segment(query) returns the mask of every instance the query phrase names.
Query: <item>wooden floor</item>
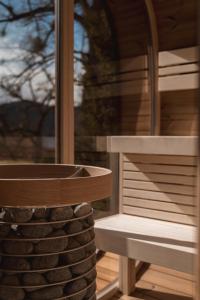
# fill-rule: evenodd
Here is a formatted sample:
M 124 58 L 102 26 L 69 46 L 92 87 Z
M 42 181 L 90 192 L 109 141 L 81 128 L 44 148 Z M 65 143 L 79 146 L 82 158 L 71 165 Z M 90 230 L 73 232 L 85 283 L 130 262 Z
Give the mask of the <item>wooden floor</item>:
M 192 276 L 187 274 L 181 273 L 176 271 L 153 265 L 147 266 L 139 275 L 136 292 L 134 294 L 135 299 L 156 300 L 189 300 L 193 299 L 194 293 L 194 282 Z M 118 256 L 110 253 L 106 253 L 106 255 L 98 261 L 97 266 L 97 271 L 98 275 L 97 280 L 97 291 L 98 291 L 104 288 L 112 281 L 118 278 Z M 117 300 L 122 297 L 121 293 L 117 292 L 112 298 L 111 300 Z M 123 297 L 124 300 L 128 300 L 128 297 Z

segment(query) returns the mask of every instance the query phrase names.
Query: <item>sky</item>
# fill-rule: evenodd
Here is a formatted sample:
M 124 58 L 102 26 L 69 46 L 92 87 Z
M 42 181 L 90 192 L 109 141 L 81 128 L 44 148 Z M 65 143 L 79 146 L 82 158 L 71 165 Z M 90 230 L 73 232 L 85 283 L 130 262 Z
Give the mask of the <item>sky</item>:
M 52 15 L 44 16 L 36 22 L 25 21 L 18 21 L 0 24 L 0 82 L 6 76 L 10 76 L 18 74 L 25 68 L 26 68 L 29 63 L 33 63 L 41 59 L 40 55 L 30 56 L 30 50 L 31 41 L 36 39 L 38 36 L 36 26 L 43 41 L 49 31 L 50 25 L 54 20 L 54 16 L 52 12 Z M 42 96 L 41 85 L 47 83 L 47 79 L 43 72 L 38 72 L 37 75 L 35 71 L 34 79 L 32 81 L 33 88 L 35 93 L 38 97 L 39 100 Z M 22 10 L 27 12 L 27 5 L 26 7 L 27 0 L 22 0 L 18 1 L 14 0 L 5 0 L 2 2 L 13 6 L 14 11 L 18 12 Z M 55 51 L 54 34 L 51 34 L 48 39 L 47 46 L 42 52 L 42 55 L 47 55 Z M 23 96 L 24 97 L 31 100 L 30 90 L 27 84 L 23 84 L 21 91 Z M 14 100 L 9 97 L 1 90 L 0 93 L 0 102 L 6 102 Z M 50 66 L 46 67 L 51 76 L 55 78 L 55 62 L 54 60 Z M 6 17 L 6 10 L 0 7 L 0 19 L 1 19 Z M 31 0 L 31 4 L 34 6 L 40 0 Z M 46 84 L 47 88 L 49 86 Z
M 26 66 L 24 58 L 27 56 L 27 51 L 29 43 L 29 39 L 37 38 L 37 32 L 35 22 L 22 22 L 16 21 L 11 23 L 6 23 L 6 31 L 4 32 L 5 23 L 0 23 L 0 82 L 5 75 L 10 75 L 17 74 L 23 70 Z M 75 51 L 82 51 L 86 52 L 89 50 L 87 38 L 83 28 L 79 23 L 75 21 L 74 26 L 74 47 Z M 27 4 L 27 0 L 22 0 L 18 1 L 14 0 L 2 0 L 6 4 L 12 5 L 16 12 L 25 11 L 28 9 Z M 45 16 L 38 21 L 41 36 L 44 36 L 48 30 L 49 23 L 54 20 L 53 12 L 52 15 Z M 82 93 L 82 87 L 75 84 L 74 87 L 74 101 L 75 107 L 81 103 Z M 74 66 L 75 80 L 80 79 L 84 72 L 82 64 L 75 59 L 74 62 Z M 55 41 L 53 33 L 49 40 L 45 52 L 47 54 L 55 51 Z M 44 74 L 40 73 L 35 78 L 33 85 L 35 90 L 37 90 L 37 85 L 42 82 L 45 82 Z M 0 103 L 16 100 L 15 99 L 11 99 L 0 89 Z M 26 99 L 31 99 L 29 88 L 26 84 L 22 88 L 22 92 Z M 0 19 L 5 18 L 6 16 L 6 10 L 0 7 Z M 51 67 L 51 71 L 49 70 L 53 77 L 55 77 L 55 60 Z M 41 0 L 31 0 L 30 2 L 33 7 L 39 4 Z M 81 14 L 81 7 L 77 5 L 76 8 L 76 13 Z M 76 54 L 77 58 L 81 56 Z M 52 0 L 44 0 L 48 2 Z

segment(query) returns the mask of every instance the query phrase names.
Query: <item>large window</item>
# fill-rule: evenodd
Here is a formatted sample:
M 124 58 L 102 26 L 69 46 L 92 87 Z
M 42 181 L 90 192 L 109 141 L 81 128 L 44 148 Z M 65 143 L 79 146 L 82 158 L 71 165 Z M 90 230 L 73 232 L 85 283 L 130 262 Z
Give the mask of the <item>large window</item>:
M 54 49 L 55 49 L 54 38 L 54 0 L 2 0 L 0 3 L 0 160 L 6 162 L 16 161 L 41 162 L 54 162 L 54 120 L 55 92 Z
M 108 167 L 112 169 L 115 180 L 116 197 L 112 201 L 106 200 L 98 203 L 97 207 L 108 213 L 113 203 L 117 209 L 117 193 L 118 187 L 117 183 L 118 169 L 118 159 L 117 154 L 112 154 L 107 152 L 106 143 L 106 137 L 112 135 L 146 135 L 150 134 L 150 102 L 148 76 L 148 36 L 149 32 L 145 5 L 144 1 L 134 1 L 130 0 L 120 1 L 82 0 L 75 1 L 74 18 L 74 97 L 75 119 L 75 162 L 78 163 Z M 128 9 L 124 8 L 124 2 L 130 8 Z

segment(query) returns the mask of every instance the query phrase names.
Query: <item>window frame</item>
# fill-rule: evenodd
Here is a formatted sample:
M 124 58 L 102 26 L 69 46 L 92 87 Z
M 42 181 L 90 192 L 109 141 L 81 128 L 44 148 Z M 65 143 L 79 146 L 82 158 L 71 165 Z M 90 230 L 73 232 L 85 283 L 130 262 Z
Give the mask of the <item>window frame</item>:
M 74 83 L 73 49 L 74 41 L 74 0 L 55 0 L 56 21 L 55 19 L 56 37 L 56 117 L 55 115 L 56 123 L 56 163 L 74 164 L 74 95 L 74 91 L 73 87 Z

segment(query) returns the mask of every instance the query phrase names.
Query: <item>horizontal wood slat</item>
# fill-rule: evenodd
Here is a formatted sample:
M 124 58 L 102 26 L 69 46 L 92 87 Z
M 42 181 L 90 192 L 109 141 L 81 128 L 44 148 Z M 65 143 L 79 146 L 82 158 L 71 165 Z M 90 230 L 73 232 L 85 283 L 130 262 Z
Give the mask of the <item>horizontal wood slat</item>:
M 199 75 L 197 74 L 182 74 L 181 76 L 177 75 L 176 76 L 164 77 L 160 77 L 159 82 L 159 90 L 162 91 L 173 91 L 182 90 L 197 89 L 198 87 L 198 81 Z
M 114 82 L 104 82 L 99 85 L 95 85 L 91 87 L 88 87 L 88 92 L 87 99 L 94 99 L 94 94 L 96 99 L 120 96 L 136 95 L 142 93 L 148 93 L 149 84 L 148 79 L 141 79 L 137 79 L 124 81 Z M 198 73 L 190 73 L 192 74 L 172 75 L 174 76 L 160 77 L 159 80 L 159 91 L 163 92 L 164 91 L 172 91 L 183 90 L 198 89 Z
M 140 172 L 130 171 L 124 171 L 124 179 L 129 179 L 141 181 L 151 181 L 157 183 L 167 183 L 180 184 L 190 186 L 194 186 L 196 183 L 196 177 L 191 176 L 164 174 L 160 174 L 148 173 L 148 174 Z
M 178 194 L 194 196 L 194 188 L 192 187 L 188 187 L 180 185 L 168 184 L 149 182 L 142 182 L 131 180 L 123 180 L 123 187 L 126 188 L 138 189 L 143 190 L 161 192 L 170 193 L 174 194 Z
M 180 65 L 188 63 L 193 63 L 198 61 L 198 48 L 196 47 L 187 47 L 189 48 L 176 49 L 172 51 L 161 51 L 159 54 L 159 66 L 162 67 L 166 67 L 172 65 Z
M 180 205 L 178 205 L 175 203 L 164 202 L 141 199 L 137 198 L 132 198 L 124 197 L 123 203 L 124 205 L 137 207 L 150 209 L 154 209 L 159 211 L 163 211 L 179 213 L 180 214 L 185 214 L 189 215 L 194 216 L 194 206 Z
M 189 136 L 177 136 L 179 137 L 171 136 L 129 136 L 112 136 L 107 138 L 107 148 L 109 152 L 129 153 L 136 153 L 142 155 L 177 155 L 192 156 L 196 155 L 197 151 L 197 147 L 198 139 L 196 135 L 195 137 Z
M 193 166 L 177 166 L 167 165 L 163 165 L 155 164 L 157 165 L 151 164 L 143 164 L 139 163 L 133 164 L 129 162 L 125 162 L 124 165 L 124 170 L 131 171 L 135 171 L 155 173 L 166 174 L 176 174 L 188 176 L 192 176 L 196 175 L 196 168 Z
M 147 155 L 133 154 L 129 153 L 131 154 L 128 154 L 124 155 L 124 161 L 126 161 L 131 162 L 129 161 L 134 161 L 134 163 L 138 162 L 143 163 L 162 164 L 183 165 L 196 166 L 196 157 L 194 156 L 188 156 L 176 155 L 172 156 L 168 155 Z
M 134 189 L 130 189 L 124 188 L 123 191 L 123 196 L 134 197 L 142 198 L 143 199 L 158 200 L 166 202 L 173 202 L 178 204 L 193 205 L 194 205 L 194 197 L 190 196 L 189 196 L 174 194 L 159 192 L 147 191 Z
M 159 76 L 168 76 L 179 75 L 189 73 L 193 73 L 198 72 L 198 64 L 190 63 L 192 64 L 187 64 L 177 65 L 179 64 L 172 66 L 168 66 L 164 68 L 159 68 Z
M 126 206 L 123 206 L 123 213 L 130 214 L 137 216 L 148 217 L 146 218 L 151 218 L 173 222 L 191 225 L 194 225 L 195 223 L 195 218 L 191 216 L 168 212 L 164 212 L 156 210 L 142 208 Z
M 122 175 L 121 179 L 122 193 L 122 209 L 123 213 L 133 215 L 179 223 L 191 225 L 194 224 L 195 207 L 196 179 L 196 175 L 197 169 L 195 156 L 173 155 L 155 155 L 126 153 L 122 155 Z

